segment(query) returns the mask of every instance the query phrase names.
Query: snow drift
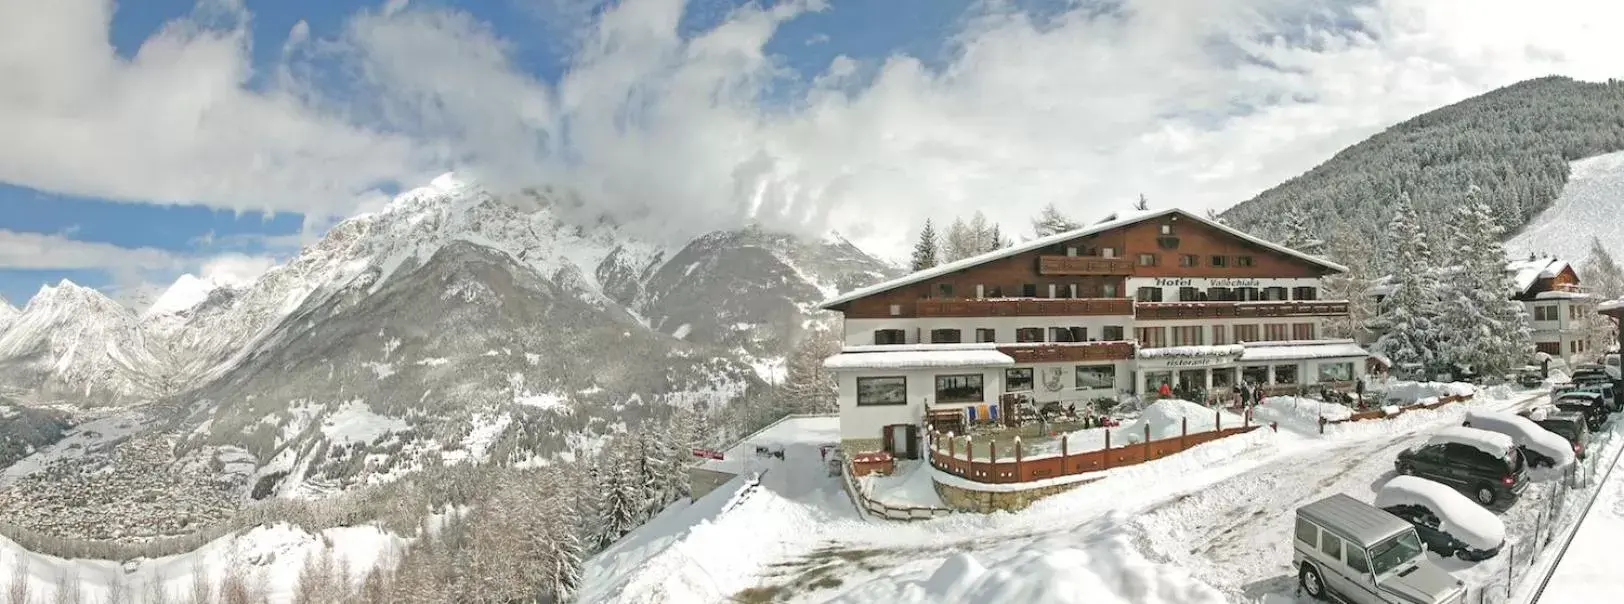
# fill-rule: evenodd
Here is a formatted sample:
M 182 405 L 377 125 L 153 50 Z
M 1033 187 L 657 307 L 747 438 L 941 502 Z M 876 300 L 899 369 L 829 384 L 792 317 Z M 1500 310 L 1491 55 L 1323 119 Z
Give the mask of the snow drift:
M 1093 542 L 1077 545 L 1041 541 L 1023 548 L 1004 561 L 986 565 L 970 554 L 955 553 L 922 580 L 880 579 L 857 587 L 831 602 L 842 604 L 867 604 L 880 601 L 892 604 L 936 604 L 1002 602 L 1026 602 L 1055 604 L 1221 604 L 1227 601 L 1219 591 L 1197 580 L 1180 568 L 1151 562 L 1134 547 L 1128 535 L 1113 532 Z
M 1427 479 L 1411 476 L 1397 476 L 1384 485 L 1378 493 L 1374 505 L 1381 508 L 1408 505 L 1420 506 L 1431 511 L 1440 518 L 1440 530 L 1476 549 L 1485 550 L 1500 547 L 1505 540 L 1505 528 L 1503 522 L 1494 514 L 1448 486 Z
M 1254 421 L 1265 424 L 1272 422 L 1301 431 L 1317 432 L 1320 418 L 1330 421 L 1340 421 L 1348 419 L 1352 414 L 1352 409 L 1344 405 L 1326 402 L 1311 398 L 1290 396 L 1266 397 L 1253 408 Z
M 1225 411 L 1212 409 L 1193 402 L 1176 399 L 1161 399 L 1147 406 L 1135 420 L 1118 428 L 1119 434 L 1113 434 L 1113 442 L 1137 442 L 1143 440 L 1146 426 L 1150 427 L 1150 440 L 1156 440 L 1178 437 L 1183 429 L 1192 434 L 1211 431 L 1221 428 L 1234 428 L 1243 426 L 1244 420 L 1241 416 Z

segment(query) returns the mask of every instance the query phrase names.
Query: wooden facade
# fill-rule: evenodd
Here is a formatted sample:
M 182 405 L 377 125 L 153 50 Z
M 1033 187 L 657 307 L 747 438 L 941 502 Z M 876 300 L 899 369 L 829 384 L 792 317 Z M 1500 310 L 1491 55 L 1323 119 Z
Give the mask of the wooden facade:
M 851 319 L 928 316 L 996 316 L 986 299 L 1025 298 L 1056 302 L 1063 300 L 1127 298 L 1133 294 L 1126 289 L 1128 277 L 1261 278 L 1316 278 L 1337 272 L 1329 267 L 1262 245 L 1212 226 L 1184 212 L 1174 211 L 1130 224 L 985 262 L 915 283 L 909 283 L 831 307 Z M 1082 312 L 1050 310 L 1022 310 L 1042 316 L 1107 314 L 1099 307 L 1084 306 Z M 1112 314 L 1132 315 L 1131 301 L 1110 300 Z M 979 307 L 945 304 L 949 301 L 987 304 Z
M 1527 291 L 1523 292 L 1516 296 L 1517 300 L 1526 302 L 1536 300 L 1539 293 L 1555 291 L 1576 292 L 1580 291 L 1580 281 L 1575 269 L 1570 265 L 1566 265 L 1555 277 L 1536 279 Z
M 1126 298 L 1056 299 L 950 299 L 922 299 L 901 304 L 900 314 L 886 316 L 920 317 L 995 317 L 999 316 L 1020 317 L 1045 316 L 1120 316 L 1133 314 L 1133 300 Z

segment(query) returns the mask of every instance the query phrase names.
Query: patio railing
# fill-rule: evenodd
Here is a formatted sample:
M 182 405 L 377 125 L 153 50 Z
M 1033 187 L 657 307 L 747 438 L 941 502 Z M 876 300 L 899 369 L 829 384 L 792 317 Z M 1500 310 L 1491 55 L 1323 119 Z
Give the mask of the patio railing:
M 1074 452 L 1069 450 L 1068 435 L 1059 436 L 1060 453 L 1025 457 L 1021 442 L 1017 441 L 1012 445 L 1013 458 L 1000 459 L 996 442 L 991 442 L 986 460 L 973 458 L 973 437 L 961 453 L 953 436 L 936 433 L 930 434 L 929 455 L 931 465 L 938 470 L 975 482 L 994 484 L 1020 483 L 1088 473 L 1137 464 L 1163 458 L 1205 443 L 1254 430 L 1261 426 L 1252 423 L 1249 411 L 1243 414 L 1240 425 L 1223 427 L 1223 411 L 1214 409 L 1214 430 L 1190 433 L 1188 429 L 1188 418 L 1181 419 L 1180 435 L 1151 441 L 1150 425 L 1145 427 L 1142 441 L 1112 446 L 1110 430 L 1105 432 L 1105 447 L 1097 450 Z

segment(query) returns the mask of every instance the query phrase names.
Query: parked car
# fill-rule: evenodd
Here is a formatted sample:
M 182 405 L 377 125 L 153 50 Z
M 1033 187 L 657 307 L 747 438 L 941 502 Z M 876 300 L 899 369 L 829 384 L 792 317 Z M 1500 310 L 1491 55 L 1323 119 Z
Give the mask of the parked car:
M 1365 604 L 1463 604 L 1466 596 L 1464 583 L 1426 558 L 1423 544 L 1414 526 L 1391 514 L 1344 494 L 1335 494 L 1300 507 L 1296 511 L 1292 564 L 1297 571 L 1302 589 L 1314 599 L 1328 599 L 1333 594 L 1343 601 Z
M 1374 505 L 1410 523 L 1428 549 L 1444 556 L 1454 556 L 1467 561 L 1485 560 L 1496 555 L 1505 543 L 1505 528 L 1503 522 L 1491 512 L 1449 487 L 1427 479 L 1410 476 L 1398 476 L 1384 484 L 1377 493 Z
M 1424 444 L 1399 452 L 1394 466 L 1399 474 L 1418 476 L 1439 482 L 1471 495 L 1478 503 L 1487 506 L 1512 503 L 1528 486 L 1526 462 L 1510 436 L 1470 427 L 1447 427 L 1435 433 Z
M 1553 401 L 1553 405 L 1562 411 L 1579 413 L 1585 417 L 1588 428 L 1592 431 L 1600 430 L 1608 418 L 1608 412 L 1600 394 L 1593 392 L 1573 391 L 1556 395 Z
M 1541 427 L 1526 417 L 1506 412 L 1475 409 L 1468 412 L 1462 425 L 1499 433 L 1510 437 L 1531 467 L 1562 467 L 1573 463 L 1581 447 Z
M 1545 377 L 1539 368 L 1535 367 L 1525 367 L 1515 375 L 1515 382 L 1524 388 L 1536 388 L 1543 384 Z
M 1553 387 L 1553 399 L 1572 392 L 1590 392 L 1600 395 L 1599 399 L 1604 405 L 1609 413 L 1621 411 L 1620 402 L 1612 381 L 1597 381 L 1591 380 L 1582 382 L 1573 382 Z
M 1585 460 L 1590 439 L 1590 432 L 1586 418 L 1582 413 L 1561 411 L 1555 407 L 1539 407 L 1518 413 L 1529 419 L 1542 428 L 1566 439 L 1574 447 L 1576 459 Z

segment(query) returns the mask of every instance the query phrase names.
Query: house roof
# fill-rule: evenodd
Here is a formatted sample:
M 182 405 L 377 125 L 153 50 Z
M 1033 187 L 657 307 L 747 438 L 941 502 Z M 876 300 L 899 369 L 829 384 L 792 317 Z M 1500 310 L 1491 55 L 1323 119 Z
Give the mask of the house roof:
M 843 352 L 825 360 L 824 367 L 834 370 L 869 369 L 903 369 L 953 367 L 990 367 L 1014 365 L 1013 358 L 995 349 L 961 349 L 942 350 L 903 350 L 891 352 Z
M 1256 245 L 1339 272 L 1347 272 L 1345 266 L 1262 239 L 1198 215 L 1176 208 L 1134 213 L 1082 228 L 1024 242 L 1005 248 L 912 273 L 899 278 L 851 291 L 820 303 L 819 308 L 826 309 L 896 288 L 914 284 L 993 261 L 1033 251 L 1081 237 L 1100 233 L 1127 226 L 1151 219 L 1174 214 L 1196 221 Z
M 1569 267 L 1569 263 L 1554 257 L 1544 257 L 1532 259 L 1511 261 L 1506 265 L 1506 271 L 1511 274 L 1518 294 L 1524 294 L 1540 279 L 1549 279 L 1557 277 L 1561 272 Z

